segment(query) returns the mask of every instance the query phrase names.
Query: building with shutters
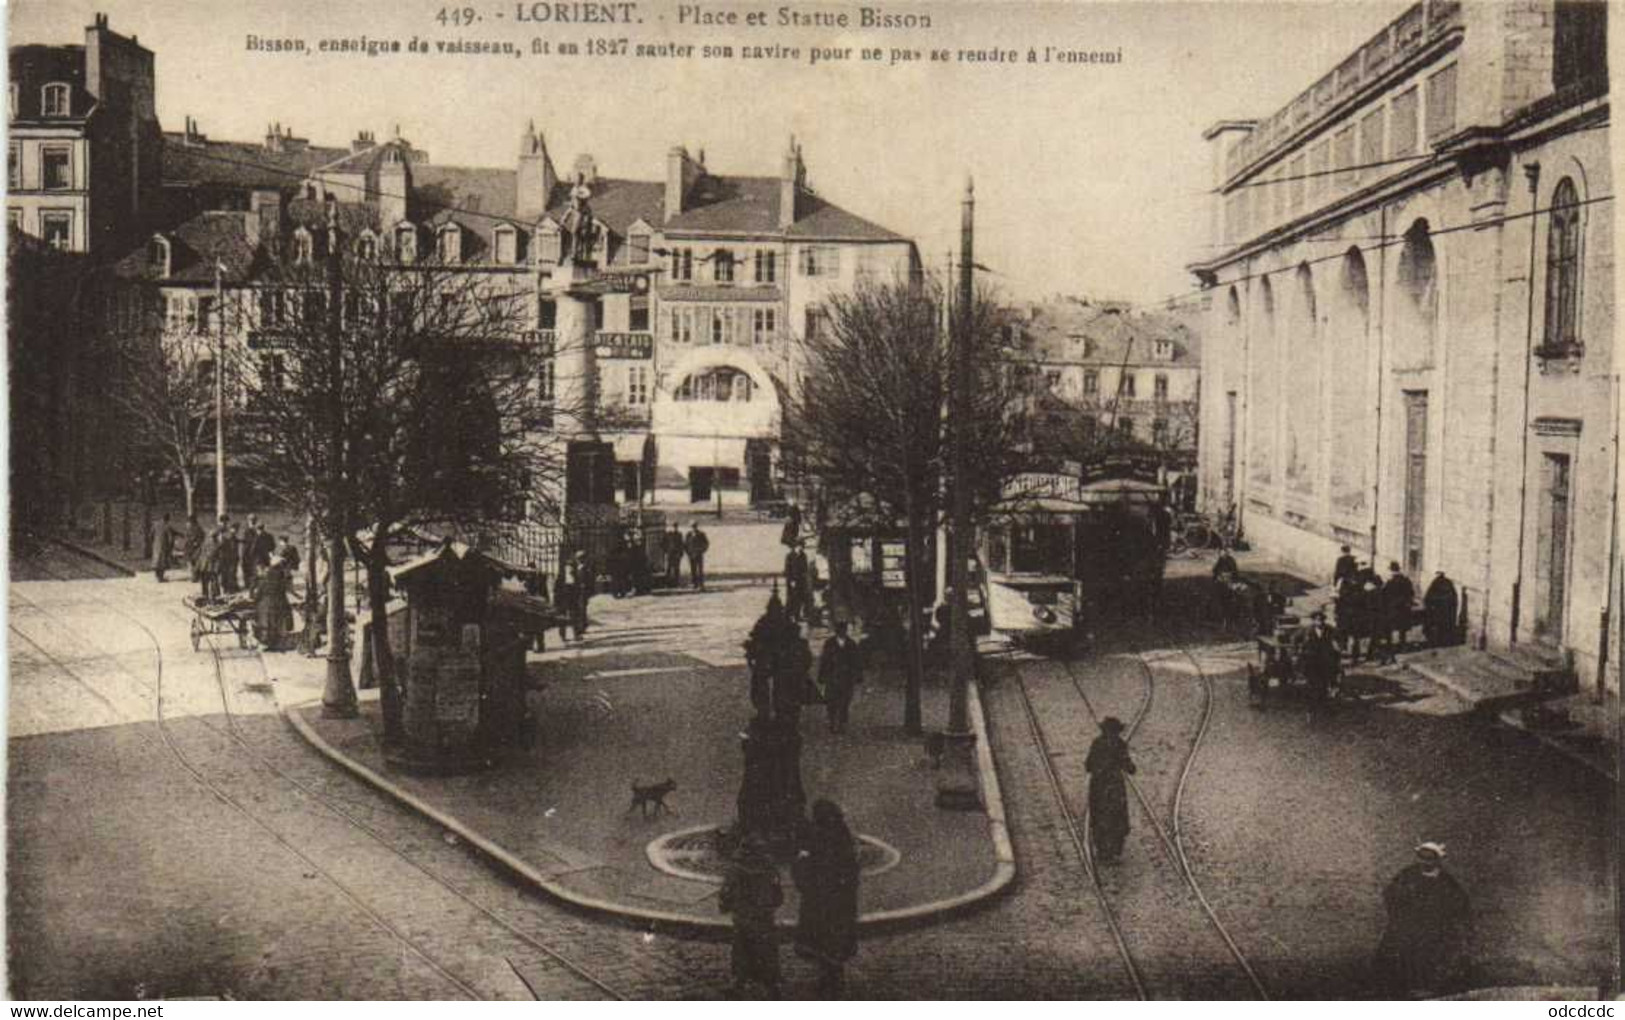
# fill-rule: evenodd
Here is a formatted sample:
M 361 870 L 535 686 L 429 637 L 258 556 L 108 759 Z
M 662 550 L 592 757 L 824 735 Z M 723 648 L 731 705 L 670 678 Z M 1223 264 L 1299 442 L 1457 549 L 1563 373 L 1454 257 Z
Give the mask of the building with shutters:
M 327 205 L 338 205 L 342 243 L 369 257 L 408 263 L 428 259 L 525 292 L 534 319 L 525 339 L 535 361 L 536 386 L 550 400 L 561 381 L 554 361 L 559 318 L 549 282 L 588 230 L 601 284 L 591 313 L 596 394 L 606 411 L 600 437 L 614 448 L 616 497 L 665 505 L 743 505 L 775 496 L 781 408 L 801 372 L 800 339 L 826 326 L 828 298 L 863 281 L 909 280 L 920 268 L 914 243 L 829 203 L 809 186 L 801 148 L 792 141 L 774 178 L 713 173 L 703 155 L 678 147 L 667 152 L 664 179 L 640 180 L 602 174 L 593 156 L 581 155 L 561 174 L 541 133 L 527 127 L 512 168 L 442 166 L 399 135 L 381 141 L 364 131 L 346 148 L 314 146 L 279 123 L 259 143 L 213 141 L 188 117 L 183 131 L 165 136 L 163 222 L 120 260 L 103 314 L 110 330 L 194 331 L 218 328 L 217 306 L 235 309 L 233 332 L 246 341 L 278 308 L 261 254 L 297 255 L 324 247 Z M 573 219 L 571 195 L 579 189 L 592 213 L 588 227 Z
M 1471 639 L 1572 664 L 1585 683 L 1598 683 L 1611 600 L 1619 404 L 1614 336 L 1612 195 L 1605 5 L 1548 0 L 1479 3 L 1427 0 L 1412 7 L 1283 107 L 1262 118 L 1221 121 L 1205 133 L 1213 169 L 1213 226 L 1192 269 L 1213 301 L 1203 341 L 1202 495 L 1219 507 L 1235 501 L 1255 546 L 1324 577 L 1343 543 L 1376 560 L 1379 571 L 1396 560 L 1421 588 L 1441 569 L 1462 589 Z

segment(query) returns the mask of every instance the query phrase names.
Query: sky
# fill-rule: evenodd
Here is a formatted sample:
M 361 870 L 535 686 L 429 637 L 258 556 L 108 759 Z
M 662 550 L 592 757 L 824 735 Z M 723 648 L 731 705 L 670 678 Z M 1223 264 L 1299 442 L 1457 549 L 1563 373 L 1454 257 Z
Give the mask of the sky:
M 1195 282 L 1183 267 L 1206 252 L 1211 162 L 1201 132 L 1219 119 L 1269 116 L 1407 7 L 1381 0 L 1301 0 L 1289 3 L 1177 2 L 786 4 L 778 1 L 692 5 L 709 14 L 761 15 L 769 25 L 696 28 L 681 23 L 681 4 L 637 0 L 634 26 L 517 22 L 532 0 L 463 0 L 481 20 L 472 26 L 441 25 L 436 15 L 462 8 L 436 0 L 13 0 L 8 10 L 8 43 L 79 43 L 97 11 L 156 53 L 159 116 L 166 130 L 179 130 L 189 115 L 211 139 L 254 140 L 275 120 L 316 144 L 344 145 L 364 128 L 384 139 L 395 128 L 442 165 L 513 166 L 526 121 L 536 121 L 561 171 L 589 151 L 604 176 L 660 180 L 671 145 L 705 150 L 709 168 L 722 173 L 777 175 L 790 134 L 803 146 L 809 183 L 826 199 L 916 240 L 929 266 L 941 266 L 959 238 L 960 205 L 968 175 L 976 184 L 976 259 L 1004 296 L 1025 301 L 1060 293 L 1148 302 L 1193 291 Z M 691 58 L 287 55 L 247 52 L 248 37 L 340 38 L 475 39 L 518 43 L 599 40 L 800 46 L 798 61 Z M 891 50 L 1016 50 L 1018 62 L 890 61 Z M 1121 64 L 1028 64 L 1027 50 L 1122 50 Z M 863 5 L 890 14 L 930 17 L 931 27 L 881 30 L 856 28 Z M 854 27 L 777 27 L 781 7 L 803 14 L 846 14 Z M 808 63 L 813 47 L 854 50 L 850 59 Z M 880 62 L 857 59 L 865 45 L 888 52 Z

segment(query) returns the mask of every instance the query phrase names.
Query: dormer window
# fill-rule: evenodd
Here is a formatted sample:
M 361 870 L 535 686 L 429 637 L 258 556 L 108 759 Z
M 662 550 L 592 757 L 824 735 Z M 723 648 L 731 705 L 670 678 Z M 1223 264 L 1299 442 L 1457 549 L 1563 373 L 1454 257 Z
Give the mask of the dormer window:
M 160 235 L 153 237 L 149 243 L 147 253 L 150 266 L 156 275 L 161 278 L 167 278 L 171 272 L 171 250 L 169 242 Z
M 42 87 L 41 114 L 45 117 L 67 117 L 70 112 L 70 94 L 69 85 L 62 83 L 51 83 Z
M 408 262 L 416 260 L 416 235 L 415 228 L 410 224 L 402 224 L 396 228 L 395 235 L 396 255 L 401 262 Z
M 1174 350 L 1172 341 L 1165 339 L 1159 339 L 1154 341 L 1153 350 L 1153 355 L 1155 359 L 1162 361 L 1172 360 Z
M 461 231 L 459 227 L 453 224 L 448 224 L 440 229 L 437 235 L 436 255 L 439 260 L 444 263 L 457 262 L 461 257 Z
M 735 266 L 734 257 L 731 251 L 719 249 L 713 253 L 713 271 L 714 281 L 720 283 L 734 283 L 734 272 Z
M 313 238 L 309 231 L 302 227 L 294 233 L 294 260 L 296 264 L 307 264 L 311 262 L 313 257 Z
M 629 253 L 628 261 L 632 264 L 639 265 L 647 264 L 650 260 L 651 248 L 651 235 L 647 230 L 635 229 L 628 235 Z
M 374 261 L 377 256 L 377 238 L 370 230 L 363 233 L 357 241 L 357 257 L 364 261 Z
M 518 258 L 518 238 L 517 231 L 512 225 L 502 224 L 494 230 L 495 260 L 498 264 L 507 265 L 517 264 Z
M 561 233 L 557 225 L 550 220 L 544 220 L 539 226 L 537 232 L 537 249 L 536 258 L 539 263 L 558 263 L 562 257 Z

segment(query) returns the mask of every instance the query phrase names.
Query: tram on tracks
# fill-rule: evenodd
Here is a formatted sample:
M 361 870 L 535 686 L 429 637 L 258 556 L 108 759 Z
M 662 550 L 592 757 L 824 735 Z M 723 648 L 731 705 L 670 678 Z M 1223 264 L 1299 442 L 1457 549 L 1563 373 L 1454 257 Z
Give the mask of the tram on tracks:
M 1021 474 L 1006 488 L 1004 498 L 980 536 L 979 561 L 992 628 L 1019 636 L 1064 631 L 1085 626 L 1090 618 L 1122 612 L 1148 611 L 1160 591 L 1167 547 L 1168 491 L 1144 465 L 1115 461 L 1078 474 Z

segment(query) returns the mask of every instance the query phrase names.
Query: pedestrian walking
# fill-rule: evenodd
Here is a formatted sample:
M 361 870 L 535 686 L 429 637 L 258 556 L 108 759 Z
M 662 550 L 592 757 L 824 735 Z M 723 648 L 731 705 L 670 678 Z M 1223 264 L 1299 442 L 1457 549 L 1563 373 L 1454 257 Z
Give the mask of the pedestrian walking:
M 1315 701 L 1323 701 L 1330 690 L 1337 685 L 1340 668 L 1340 657 L 1331 632 L 1327 627 L 1324 612 L 1316 611 L 1311 616 L 1311 626 L 1304 636 L 1298 650 L 1298 663 Z
M 1425 841 L 1415 848 L 1416 860 L 1400 871 L 1382 893 L 1387 922 L 1375 959 L 1376 976 L 1381 989 L 1388 994 L 1402 991 L 1436 994 L 1462 986 L 1466 975 L 1471 927 L 1470 898 L 1454 877 L 1444 870 L 1445 845 Z
M 670 587 L 676 587 L 680 584 L 681 566 L 685 551 L 684 539 L 677 522 L 672 522 L 668 531 L 662 533 L 661 548 L 665 563 L 665 584 Z
M 589 626 L 589 607 L 596 581 L 595 572 L 584 550 L 578 550 L 575 557 L 575 569 L 573 599 L 573 626 L 577 640 L 582 640 Z
M 1458 643 L 1457 619 L 1459 610 L 1459 601 L 1456 587 L 1443 571 L 1439 569 L 1423 597 L 1424 615 L 1424 636 L 1429 646 L 1438 646 Z
M 1355 572 L 1344 575 L 1338 584 L 1334 601 L 1336 626 L 1335 631 L 1335 641 L 1341 653 L 1350 654 L 1352 649 L 1353 657 L 1358 658 L 1359 646 L 1353 635 L 1355 617 L 1358 611 L 1357 604 L 1362 593 Z
M 849 635 L 847 622 L 838 619 L 834 624 L 834 634 L 826 642 L 821 652 L 818 675 L 818 685 L 822 688 L 831 732 L 839 734 L 846 728 L 849 718 L 850 705 L 856 689 L 863 681 L 862 657 L 857 644 Z
M 1395 661 L 1395 654 L 1404 648 L 1410 627 L 1414 618 L 1415 588 L 1411 581 L 1402 572 L 1397 562 L 1389 562 L 1390 577 L 1382 586 L 1379 604 L 1378 632 L 1384 645 L 1385 661 L 1391 663 Z
M 845 964 L 857 953 L 858 890 L 860 873 L 856 841 L 838 806 L 828 799 L 819 799 L 813 804 L 811 824 L 791 871 L 799 895 L 800 909 L 795 939 L 796 954 L 812 960 L 819 970 L 818 993 L 821 998 L 831 999 L 841 996 Z
M 696 521 L 691 525 L 691 529 L 685 540 L 685 549 L 688 558 L 693 590 L 704 590 L 705 579 L 704 570 L 705 557 L 709 547 L 709 539 Z
M 743 996 L 751 983 L 762 985 L 767 998 L 777 999 L 780 993 L 781 975 L 774 917 L 784 898 L 776 867 L 768 854 L 765 840 L 756 833 L 745 835 L 728 868 L 719 898 L 719 909 L 733 916 L 731 963 L 734 996 Z
M 1335 563 L 1332 581 L 1334 588 L 1339 587 L 1345 579 L 1353 576 L 1358 571 L 1358 565 L 1349 545 L 1342 545 L 1340 549 L 1340 554 Z
M 559 615 L 558 633 L 561 642 L 570 640 L 569 631 L 575 620 L 577 566 L 573 556 L 565 556 L 561 562 L 554 592 L 554 607 Z
M 1106 717 L 1100 724 L 1101 734 L 1093 741 L 1084 765 L 1090 777 L 1088 791 L 1091 844 L 1097 859 L 1104 863 L 1113 863 L 1119 859 L 1129 828 L 1126 776 L 1137 772 L 1122 732 L 1126 728 L 1116 717 Z
M 151 564 L 157 581 L 161 583 L 165 582 L 165 572 L 173 568 L 174 549 L 176 537 L 175 532 L 171 529 L 169 514 L 164 513 L 154 540 Z
M 263 570 L 269 568 L 277 559 L 277 540 L 263 524 L 258 523 L 255 519 L 256 538 L 252 546 L 252 556 L 257 570 Z
M 809 562 L 802 544 L 797 540 L 786 555 L 784 565 L 786 600 L 786 610 L 791 619 L 799 621 L 808 617 L 810 613 L 810 587 Z
M 202 581 L 202 573 L 200 561 L 206 536 L 195 514 L 188 514 L 188 522 L 184 540 L 183 553 L 190 572 L 191 580 L 195 583 Z
M 260 533 L 257 518 L 251 515 L 242 535 L 239 551 L 241 576 L 244 589 L 253 592 L 260 567 L 255 554 Z

